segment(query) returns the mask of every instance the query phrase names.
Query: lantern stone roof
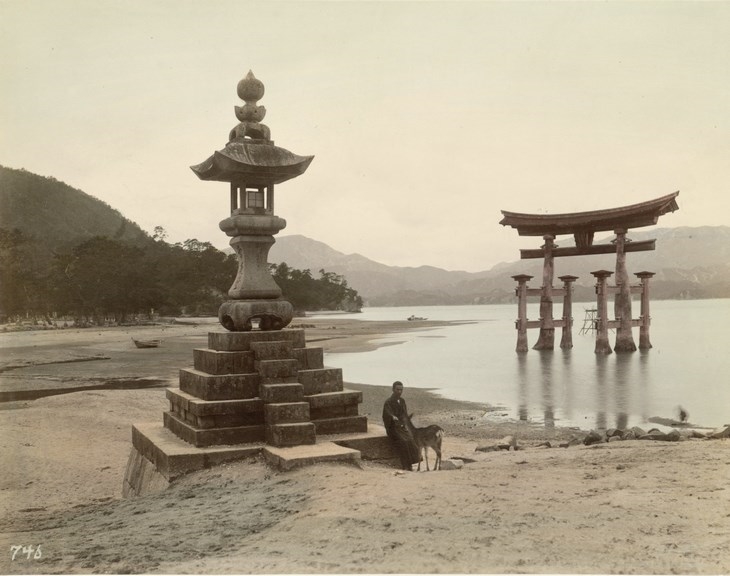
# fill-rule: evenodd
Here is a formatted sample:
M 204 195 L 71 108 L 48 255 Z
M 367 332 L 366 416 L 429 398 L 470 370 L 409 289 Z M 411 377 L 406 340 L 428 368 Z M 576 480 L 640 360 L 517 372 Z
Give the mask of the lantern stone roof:
M 224 149 L 217 151 L 210 157 L 200 164 L 190 167 L 201 180 L 208 180 L 228 182 L 244 182 L 250 185 L 260 185 L 277 184 L 298 176 L 304 173 L 314 157 L 310 156 L 299 156 L 285 149 L 273 145 L 240 138 L 236 138 L 228 143 Z
M 190 167 L 201 180 L 208 180 L 241 183 L 251 186 L 263 186 L 280 183 L 298 176 L 306 171 L 314 156 L 301 156 L 275 145 L 271 139 L 269 128 L 260 122 L 265 117 L 266 110 L 264 106 L 258 106 L 257 101 L 264 95 L 264 85 L 250 72 L 238 84 L 237 91 L 240 98 L 246 103 L 242 106 L 235 106 L 235 113 L 240 123 L 230 131 L 229 141 L 223 149 L 218 151 L 201 163 Z
M 579 235 L 590 235 L 594 232 L 643 227 L 656 224 L 660 216 L 678 209 L 677 198 L 679 191 L 661 197 L 641 203 L 608 209 L 581 212 L 557 214 L 530 214 L 502 211 L 503 217 L 499 224 L 516 228 L 520 236 L 534 236 L 570 234 Z

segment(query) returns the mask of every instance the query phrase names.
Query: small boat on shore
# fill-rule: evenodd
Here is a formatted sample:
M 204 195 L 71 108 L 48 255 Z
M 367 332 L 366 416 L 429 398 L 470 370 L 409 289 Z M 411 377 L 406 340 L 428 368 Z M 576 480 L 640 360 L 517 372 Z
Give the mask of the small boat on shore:
M 139 340 L 132 338 L 133 341 L 136 347 L 141 349 L 146 348 L 154 348 L 159 347 L 161 340 Z

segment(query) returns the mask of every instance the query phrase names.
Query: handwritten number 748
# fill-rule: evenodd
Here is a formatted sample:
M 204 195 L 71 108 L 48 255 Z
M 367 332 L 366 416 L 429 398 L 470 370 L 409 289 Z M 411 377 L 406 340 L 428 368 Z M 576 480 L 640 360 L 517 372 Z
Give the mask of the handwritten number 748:
M 29 560 L 32 558 L 37 560 L 42 557 L 41 546 L 39 545 L 36 547 L 31 546 L 12 545 L 10 548 L 12 555 L 12 561 L 14 561 L 19 552 L 22 558 L 23 554 Z

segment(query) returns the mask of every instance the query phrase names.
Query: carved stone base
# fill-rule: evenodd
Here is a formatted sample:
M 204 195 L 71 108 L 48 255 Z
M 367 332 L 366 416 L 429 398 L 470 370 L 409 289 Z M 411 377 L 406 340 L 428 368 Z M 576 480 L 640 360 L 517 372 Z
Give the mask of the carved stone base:
M 228 330 L 234 332 L 243 332 L 252 330 L 252 319 L 259 319 L 259 328 L 264 331 L 279 330 L 288 325 L 293 318 L 294 313 L 293 306 L 288 301 L 279 299 L 273 300 L 232 300 L 224 302 L 219 309 L 218 316 L 221 325 Z

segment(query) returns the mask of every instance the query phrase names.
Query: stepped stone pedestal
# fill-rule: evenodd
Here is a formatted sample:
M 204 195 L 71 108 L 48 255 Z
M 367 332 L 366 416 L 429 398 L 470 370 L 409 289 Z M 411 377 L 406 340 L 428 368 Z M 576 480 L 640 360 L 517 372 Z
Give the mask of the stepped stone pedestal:
M 180 369 L 179 388 L 169 388 L 166 392 L 171 408 L 163 414 L 163 425 L 141 424 L 133 426 L 133 444 L 124 485 L 125 495 L 142 494 L 149 485 L 162 485 L 185 473 L 228 461 L 263 453 L 269 462 L 283 469 L 319 461 L 342 460 L 359 463 L 360 455 L 357 439 L 374 454 L 384 451 L 382 434 L 369 432 L 367 418 L 358 414 L 358 406 L 362 401 L 362 392 L 344 389 L 341 369 L 323 367 L 323 349 L 306 347 L 304 329 L 288 329 L 279 331 L 211 332 L 208 336 L 208 348 L 193 350 L 193 367 Z M 338 444 L 317 437 L 337 435 Z M 368 435 L 379 438 L 367 441 Z

